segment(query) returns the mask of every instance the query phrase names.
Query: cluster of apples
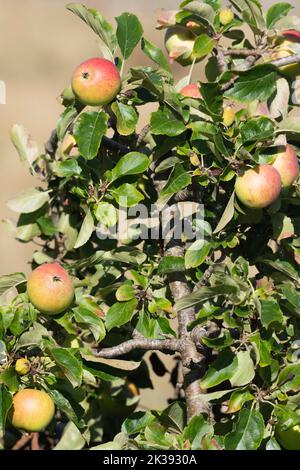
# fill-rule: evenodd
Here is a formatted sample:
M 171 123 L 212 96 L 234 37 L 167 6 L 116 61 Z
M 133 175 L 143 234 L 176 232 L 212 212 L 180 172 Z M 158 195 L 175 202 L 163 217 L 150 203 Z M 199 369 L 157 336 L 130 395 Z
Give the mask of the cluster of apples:
M 73 282 L 68 273 L 58 262 L 53 263 L 46 263 L 36 268 L 29 277 L 27 283 L 27 291 L 30 302 L 42 313 L 48 315 L 55 315 L 60 313 L 67 309 L 73 301 L 74 295 L 74 287 Z M 53 400 L 49 394 L 42 390 L 28 388 L 24 388 L 17 392 L 13 397 L 13 402 L 9 414 L 10 423 L 16 428 L 28 432 L 38 432 L 45 428 L 53 419 L 55 411 L 55 406 Z M 31 362 L 26 358 L 21 358 L 16 361 L 15 368 L 16 372 L 21 376 L 27 375 L 31 369 Z
M 297 154 L 292 146 L 287 144 L 283 152 L 276 154 L 273 164 L 263 164 L 257 165 L 253 168 L 246 170 L 242 175 L 237 177 L 235 185 L 236 194 L 240 201 L 247 207 L 253 209 L 261 209 L 266 207 L 276 201 L 280 194 L 282 188 L 288 188 L 299 178 L 299 166 Z

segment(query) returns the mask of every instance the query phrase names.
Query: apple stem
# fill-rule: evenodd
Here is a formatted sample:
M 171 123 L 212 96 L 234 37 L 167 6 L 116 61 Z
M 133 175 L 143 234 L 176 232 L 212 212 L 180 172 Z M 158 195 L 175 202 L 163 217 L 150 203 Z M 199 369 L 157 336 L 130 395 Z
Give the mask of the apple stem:
M 191 64 L 188 76 L 188 84 L 192 83 L 191 82 L 191 79 L 194 67 L 196 62 L 196 58 L 194 58 L 192 64 Z

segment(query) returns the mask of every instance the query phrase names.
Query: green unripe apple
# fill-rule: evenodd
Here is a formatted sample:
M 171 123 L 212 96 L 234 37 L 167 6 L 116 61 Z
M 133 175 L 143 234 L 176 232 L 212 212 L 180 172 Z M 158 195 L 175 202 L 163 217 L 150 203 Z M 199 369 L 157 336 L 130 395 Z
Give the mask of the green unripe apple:
M 30 372 L 31 366 L 30 361 L 26 358 L 21 358 L 17 360 L 15 366 L 15 370 L 18 374 L 22 376 L 28 374 L 29 370 Z
M 74 103 L 74 102 L 76 98 L 73 92 L 72 87 L 70 84 L 69 86 L 64 89 L 60 96 L 61 98 L 62 103 L 64 106 L 68 106 Z
M 176 61 L 184 66 L 192 64 L 194 57 L 193 50 L 194 44 L 196 37 L 191 31 L 186 28 L 179 26 L 175 26 L 167 29 L 165 37 L 165 46 L 168 52 L 171 61 Z
M 221 10 L 219 15 L 220 23 L 224 26 L 225 26 L 232 22 L 234 18 L 234 14 L 232 10 L 228 8 Z
M 276 429 L 276 435 L 277 439 L 282 446 L 283 447 L 287 450 L 300 450 L 300 425 L 297 425 L 293 427 L 286 430 L 280 430 L 280 429 L 279 425 Z

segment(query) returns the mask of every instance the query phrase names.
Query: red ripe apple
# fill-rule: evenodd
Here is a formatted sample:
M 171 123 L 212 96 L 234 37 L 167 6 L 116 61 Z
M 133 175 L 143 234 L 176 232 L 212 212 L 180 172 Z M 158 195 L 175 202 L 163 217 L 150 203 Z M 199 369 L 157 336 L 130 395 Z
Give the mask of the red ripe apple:
M 286 149 L 284 152 L 278 154 L 273 164 L 273 166 L 279 173 L 281 177 L 282 183 L 282 187 L 284 188 L 288 187 L 294 183 L 297 179 L 299 175 L 299 167 L 298 158 L 296 153 L 294 149 L 291 145 L 287 144 Z
M 13 398 L 12 407 L 9 414 L 9 418 L 12 424 L 15 428 L 29 432 L 39 432 L 47 426 L 53 418 L 55 412 L 55 408 L 53 400 L 46 392 L 34 389 L 23 389 L 16 393 Z
M 47 314 L 54 315 L 62 312 L 69 307 L 72 302 L 74 295 L 74 288 L 73 283 L 69 275 L 65 269 L 57 263 L 46 263 L 35 269 L 28 278 L 27 289 L 29 299 L 34 306 L 41 312 Z
M 194 58 L 193 51 L 194 44 L 196 37 L 191 31 L 186 28 L 179 26 L 175 26 L 167 29 L 165 37 L 165 46 L 169 54 L 170 61 L 176 61 L 184 66 L 192 64 Z
M 184 87 L 180 90 L 180 94 L 181 94 L 186 97 L 192 97 L 190 98 L 200 99 L 201 97 L 201 95 L 197 83 L 192 83 Z
M 239 199 L 245 206 L 256 209 L 267 207 L 277 199 L 281 190 L 281 179 L 279 173 L 273 166 L 266 164 L 262 164 L 245 171 L 243 175 L 237 177 L 235 187 L 236 194 Z
M 121 87 L 121 80 L 119 72 L 114 63 L 104 58 L 93 58 L 84 62 L 77 67 L 73 74 L 72 81 L 72 89 L 77 98 L 85 105 L 96 106 L 105 105 L 111 102 L 119 92 Z

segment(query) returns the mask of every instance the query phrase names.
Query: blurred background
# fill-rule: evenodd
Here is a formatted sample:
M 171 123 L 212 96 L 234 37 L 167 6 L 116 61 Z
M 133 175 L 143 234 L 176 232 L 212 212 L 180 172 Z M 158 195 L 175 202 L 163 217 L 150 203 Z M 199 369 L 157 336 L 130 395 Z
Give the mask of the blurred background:
M 0 218 L 9 217 L 16 220 L 17 215 L 9 211 L 5 203 L 18 193 L 34 185 L 35 181 L 20 162 L 16 152 L 10 141 L 9 133 L 13 123 L 22 124 L 30 132 L 33 139 L 38 142 L 41 151 L 63 109 L 57 100 L 60 93 L 69 82 L 73 69 L 80 63 L 88 58 L 99 55 L 99 51 L 96 41 L 96 35 L 78 18 L 64 8 L 69 0 L 0 0 L 0 34 L 1 38 L 0 63 L 0 80 L 6 83 L 6 104 L 0 104 Z M 81 0 L 86 6 L 97 8 L 115 26 L 114 18 L 125 11 L 135 13 L 143 24 L 145 36 L 163 49 L 164 32 L 155 30 L 157 9 L 177 9 L 180 0 L 153 0 L 146 2 L 139 0 Z M 29 261 L 35 248 L 34 244 L 23 244 L 16 241 L 1 229 L 0 234 L 0 275 L 18 271 L 29 272 Z M 159 386 L 160 396 L 153 396 L 153 392 L 147 391 L 143 398 L 143 403 L 158 408 L 165 406 L 165 397 L 172 394 L 167 378 L 163 378 Z M 146 56 L 137 50 L 126 66 L 148 64 Z M 186 74 L 186 70 L 174 64 L 175 75 L 177 79 Z M 290 0 L 291 5 L 295 6 L 294 14 L 300 14 L 300 0 Z M 202 67 L 200 63 L 195 69 L 195 78 L 202 79 Z M 270 0 L 262 0 L 264 8 L 270 7 L 274 2 Z

